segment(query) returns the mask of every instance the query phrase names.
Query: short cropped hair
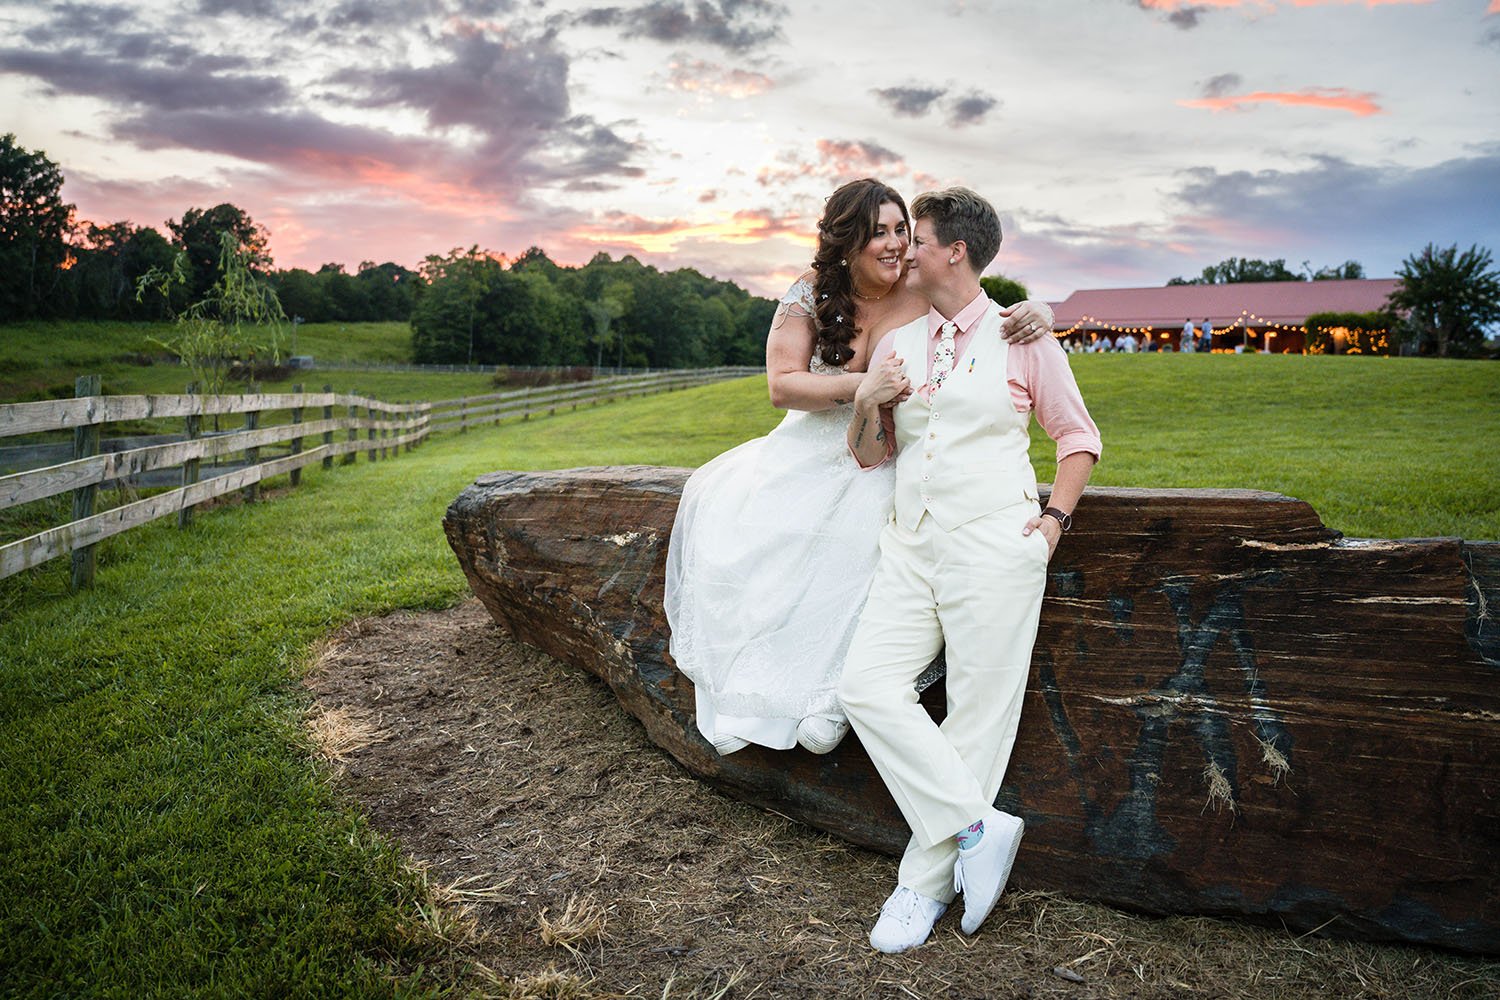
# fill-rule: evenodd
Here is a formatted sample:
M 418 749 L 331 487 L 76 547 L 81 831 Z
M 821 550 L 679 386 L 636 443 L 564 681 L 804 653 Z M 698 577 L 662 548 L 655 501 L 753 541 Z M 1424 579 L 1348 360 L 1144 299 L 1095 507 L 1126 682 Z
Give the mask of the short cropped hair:
M 1002 242 L 1001 225 L 996 211 L 988 201 L 969 188 L 953 187 L 944 190 L 920 194 L 911 205 L 913 219 L 931 219 L 938 240 L 945 246 L 960 240 L 966 243 L 969 262 L 978 276 L 994 259 Z

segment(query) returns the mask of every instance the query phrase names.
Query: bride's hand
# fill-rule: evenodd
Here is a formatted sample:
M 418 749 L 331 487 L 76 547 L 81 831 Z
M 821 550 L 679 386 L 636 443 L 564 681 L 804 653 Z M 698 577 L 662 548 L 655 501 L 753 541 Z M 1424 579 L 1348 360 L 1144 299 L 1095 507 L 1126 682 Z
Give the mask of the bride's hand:
M 855 404 L 891 406 L 903 401 L 911 395 L 912 387 L 904 371 L 902 358 L 891 355 L 878 365 L 867 372 L 856 393 Z
M 1014 344 L 1023 344 L 1051 333 L 1055 318 L 1051 309 L 1046 303 L 1029 300 L 1025 300 L 999 310 L 1001 316 L 1005 318 L 1002 323 L 1002 337 L 1007 341 Z

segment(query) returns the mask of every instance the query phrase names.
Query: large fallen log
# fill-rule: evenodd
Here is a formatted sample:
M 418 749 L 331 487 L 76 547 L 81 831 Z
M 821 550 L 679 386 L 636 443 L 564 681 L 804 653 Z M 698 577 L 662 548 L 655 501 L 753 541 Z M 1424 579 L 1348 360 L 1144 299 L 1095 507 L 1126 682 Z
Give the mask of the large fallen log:
M 1307 503 L 1259 491 L 1094 489 L 1081 501 L 1078 524 L 1054 557 L 1018 742 L 997 804 L 1028 821 L 1014 881 L 1149 912 L 1240 915 L 1343 936 L 1424 943 L 1483 953 L 1500 953 L 1500 546 L 1446 539 L 1351 541 L 1326 528 Z M 603 678 L 656 742 L 692 772 L 735 795 L 871 848 L 898 853 L 908 829 L 854 736 L 829 756 L 752 748 L 721 759 L 695 731 L 692 685 L 670 664 L 661 596 L 669 531 L 688 470 L 627 467 L 484 475 L 454 501 L 445 518 L 446 533 L 475 593 L 515 636 Z M 922 696 L 935 716 L 943 710 L 940 678 Z

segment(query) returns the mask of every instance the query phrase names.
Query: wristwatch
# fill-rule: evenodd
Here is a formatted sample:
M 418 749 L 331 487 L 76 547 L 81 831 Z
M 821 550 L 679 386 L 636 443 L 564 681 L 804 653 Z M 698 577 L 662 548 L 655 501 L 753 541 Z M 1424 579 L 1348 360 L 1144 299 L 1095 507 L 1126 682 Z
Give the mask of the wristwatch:
M 1070 530 L 1073 524 L 1073 518 L 1071 514 L 1066 513 L 1059 509 L 1054 507 L 1049 506 L 1041 511 L 1041 516 L 1049 516 L 1058 521 L 1062 532 L 1066 532 Z

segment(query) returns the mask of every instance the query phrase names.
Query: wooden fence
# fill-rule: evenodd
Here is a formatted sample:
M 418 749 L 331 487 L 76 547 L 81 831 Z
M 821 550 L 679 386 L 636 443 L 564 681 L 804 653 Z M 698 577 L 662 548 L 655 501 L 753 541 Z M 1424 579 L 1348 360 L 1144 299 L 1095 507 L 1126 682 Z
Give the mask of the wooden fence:
M 434 431 L 459 431 L 509 418 L 526 418 L 580 405 L 681 388 L 760 372 L 749 367 L 666 371 L 519 390 L 435 402 L 391 403 L 350 393 L 295 391 L 281 394 L 100 396 L 98 375 L 78 378 L 75 399 L 0 404 L 0 438 L 73 430 L 73 459 L 0 477 L 0 511 L 71 492 L 73 520 L 0 546 L 0 579 L 71 552 L 73 590 L 92 583 L 97 542 L 174 513 L 181 527 L 189 524 L 196 504 L 240 490 L 249 501 L 257 499 L 262 481 L 287 474 L 292 487 L 300 484 L 300 470 L 314 462 L 331 469 L 337 460 L 349 465 L 363 452 L 372 461 L 408 451 Z M 111 422 L 181 418 L 183 435 L 172 442 L 101 453 L 101 428 Z M 101 512 L 94 511 L 99 486 L 170 468 L 181 468 L 181 486 Z M 203 418 L 243 414 L 242 429 L 205 437 Z M 203 462 L 241 455 L 243 460 L 217 476 L 205 477 Z M 263 416 L 285 413 L 286 418 L 263 426 Z

